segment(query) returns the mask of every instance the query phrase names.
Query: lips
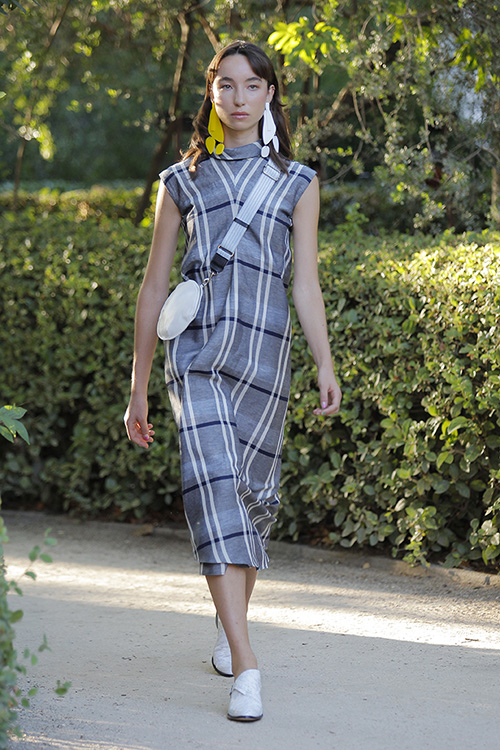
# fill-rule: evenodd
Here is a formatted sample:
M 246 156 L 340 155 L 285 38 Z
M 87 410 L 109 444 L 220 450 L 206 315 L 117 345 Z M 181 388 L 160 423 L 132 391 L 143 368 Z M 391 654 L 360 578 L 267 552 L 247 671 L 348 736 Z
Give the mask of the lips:
M 237 119 L 242 119 L 248 116 L 248 113 L 244 112 L 233 112 L 231 116 Z

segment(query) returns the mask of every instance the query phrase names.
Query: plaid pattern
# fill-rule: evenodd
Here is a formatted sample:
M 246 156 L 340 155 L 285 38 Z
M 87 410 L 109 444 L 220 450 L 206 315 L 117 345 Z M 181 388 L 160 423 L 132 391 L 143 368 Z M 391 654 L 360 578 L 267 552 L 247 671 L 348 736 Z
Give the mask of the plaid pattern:
M 279 482 L 284 422 L 290 389 L 290 320 L 286 289 L 290 278 L 291 258 L 289 239 L 294 207 L 315 173 L 309 168 L 292 161 L 288 175 L 283 174 L 272 187 L 239 244 L 236 255 L 206 288 L 197 317 L 178 338 L 165 343 L 165 375 L 174 417 L 179 428 L 184 506 L 196 558 L 200 563 L 201 574 L 223 574 L 228 563 L 259 568 L 268 567 L 267 545 L 279 504 Z M 200 164 L 194 180 L 188 172 L 188 162 L 180 162 L 161 173 L 161 178 L 180 211 L 187 244 L 181 268 L 184 278 L 203 279 L 207 274 L 211 257 L 262 172 L 266 162 L 260 155 L 260 143 L 228 150 Z

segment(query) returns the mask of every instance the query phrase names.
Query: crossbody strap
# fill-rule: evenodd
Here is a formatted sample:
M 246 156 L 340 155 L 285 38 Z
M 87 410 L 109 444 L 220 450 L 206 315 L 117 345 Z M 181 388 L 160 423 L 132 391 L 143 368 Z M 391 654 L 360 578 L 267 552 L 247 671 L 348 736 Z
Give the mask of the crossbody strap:
M 219 245 L 215 254 L 211 260 L 210 275 L 205 281 L 207 284 L 212 276 L 220 272 L 234 255 L 239 242 L 271 188 L 281 176 L 281 171 L 269 161 L 247 199 L 234 218 L 227 232 Z

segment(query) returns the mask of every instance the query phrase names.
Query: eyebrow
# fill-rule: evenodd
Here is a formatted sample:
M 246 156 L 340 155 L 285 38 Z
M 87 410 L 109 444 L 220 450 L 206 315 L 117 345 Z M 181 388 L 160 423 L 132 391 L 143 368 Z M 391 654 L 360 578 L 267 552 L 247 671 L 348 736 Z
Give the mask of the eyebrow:
M 260 77 L 256 75 L 245 79 L 245 84 L 246 82 L 255 81 L 260 81 L 265 80 Z M 217 80 L 221 81 L 234 82 L 234 81 L 235 80 L 228 76 L 223 76 L 225 77 L 221 77 Z

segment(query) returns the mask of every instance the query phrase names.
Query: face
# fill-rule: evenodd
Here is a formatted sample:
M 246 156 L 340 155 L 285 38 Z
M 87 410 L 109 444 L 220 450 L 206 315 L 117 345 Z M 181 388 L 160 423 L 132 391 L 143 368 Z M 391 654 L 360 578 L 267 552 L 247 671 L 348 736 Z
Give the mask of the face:
M 258 124 L 263 115 L 266 102 L 271 102 L 274 92 L 274 86 L 268 86 L 267 81 L 257 76 L 251 67 L 245 55 L 236 54 L 227 57 L 222 60 L 211 88 L 211 98 L 223 126 L 226 146 L 231 147 L 248 144 L 258 140 L 259 136 Z

